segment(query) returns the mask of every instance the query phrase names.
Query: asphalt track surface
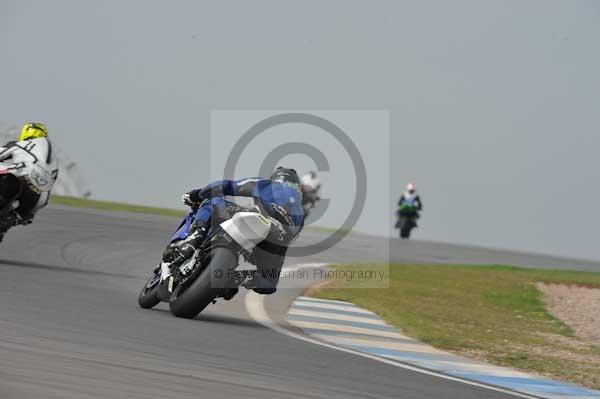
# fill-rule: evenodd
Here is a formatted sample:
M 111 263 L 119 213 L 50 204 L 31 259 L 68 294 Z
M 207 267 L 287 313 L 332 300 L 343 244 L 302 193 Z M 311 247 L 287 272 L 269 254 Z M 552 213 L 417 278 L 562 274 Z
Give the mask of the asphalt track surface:
M 301 341 L 258 324 L 246 311 L 243 292 L 231 302 L 222 302 L 212 306 L 194 320 L 175 319 L 163 303 L 150 311 L 137 307 L 137 293 L 161 254 L 166 239 L 176 226 L 177 220 L 165 217 L 112 213 L 64 207 L 50 207 L 39 214 L 34 225 L 10 230 L 0 248 L 0 398 L 170 398 L 415 398 L 505 398 L 509 395 L 402 369 L 351 354 Z M 431 243 L 391 241 L 390 245 L 383 239 L 352 235 L 330 250 L 306 259 L 290 259 L 291 263 L 381 261 L 390 257 L 397 262 L 496 263 L 600 271 L 599 264 Z M 284 311 L 299 291 L 288 289 L 268 298 L 266 306 L 273 319 L 282 321 Z M 325 233 L 306 230 L 304 240 L 316 239 Z

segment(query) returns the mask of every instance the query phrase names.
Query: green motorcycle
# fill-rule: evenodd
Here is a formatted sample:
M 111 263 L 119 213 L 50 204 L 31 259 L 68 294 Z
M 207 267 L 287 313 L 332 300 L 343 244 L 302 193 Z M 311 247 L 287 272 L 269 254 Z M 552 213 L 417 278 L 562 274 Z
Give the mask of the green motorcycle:
M 397 213 L 397 217 L 396 228 L 399 229 L 400 237 L 402 239 L 406 239 L 410 238 L 411 230 L 417 227 L 417 223 L 416 222 L 419 217 L 418 209 L 416 206 L 408 204 L 404 204 L 399 207 Z

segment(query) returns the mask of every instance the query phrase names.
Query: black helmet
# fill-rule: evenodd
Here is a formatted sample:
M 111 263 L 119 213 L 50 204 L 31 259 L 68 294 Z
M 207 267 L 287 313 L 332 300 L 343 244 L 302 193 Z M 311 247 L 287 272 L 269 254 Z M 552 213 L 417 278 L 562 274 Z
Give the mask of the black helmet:
M 300 192 L 300 179 L 297 174 L 295 170 L 290 168 L 278 167 L 273 173 L 270 178 L 273 182 L 279 182 L 292 188 Z

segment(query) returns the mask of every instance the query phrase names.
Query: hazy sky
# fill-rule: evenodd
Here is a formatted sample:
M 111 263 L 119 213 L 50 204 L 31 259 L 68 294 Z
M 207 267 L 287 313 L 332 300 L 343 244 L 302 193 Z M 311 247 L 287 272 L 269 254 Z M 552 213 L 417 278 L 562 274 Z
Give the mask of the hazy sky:
M 368 195 L 372 209 L 365 212 L 358 229 L 382 235 L 387 233 L 395 201 L 406 181 L 417 181 L 426 207 L 416 238 L 468 243 L 600 259 L 598 240 L 600 179 L 597 153 L 600 146 L 600 3 L 596 1 L 335 1 L 273 2 L 256 1 L 220 2 L 178 1 L 5 1 L 0 2 L 0 121 L 19 124 L 27 120 L 47 121 L 55 140 L 79 164 L 98 198 L 174 207 L 181 191 L 205 184 L 211 175 L 211 111 L 223 109 L 314 110 L 374 109 L 389 110 L 389 142 L 381 140 L 380 123 L 372 132 L 350 126 L 368 160 L 369 178 Z M 342 167 L 344 157 L 331 142 L 310 139 L 329 157 L 332 171 L 324 175 L 324 196 L 341 201 L 321 221 L 334 226 L 347 216 L 339 193 L 354 184 L 352 168 Z M 267 144 L 250 148 L 250 157 L 264 158 Z M 390 151 L 379 159 L 371 155 Z M 231 138 L 244 132 L 230 131 Z

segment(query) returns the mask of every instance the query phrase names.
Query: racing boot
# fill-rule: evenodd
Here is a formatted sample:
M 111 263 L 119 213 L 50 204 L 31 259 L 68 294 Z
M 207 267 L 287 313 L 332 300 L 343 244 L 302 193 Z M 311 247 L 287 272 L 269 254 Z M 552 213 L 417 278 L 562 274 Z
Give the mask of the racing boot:
M 255 292 L 264 295 L 268 295 L 272 294 L 276 292 L 276 284 L 266 275 L 264 271 L 259 268 L 254 274 L 252 278 L 241 285 L 245 288 L 253 290 Z
M 163 254 L 163 261 L 161 267 L 165 272 L 167 267 L 170 271 L 175 267 L 179 266 L 187 259 L 193 255 L 196 250 L 206 237 L 208 230 L 207 226 L 199 223 L 194 222 L 190 229 L 190 234 L 184 239 L 168 246 Z

